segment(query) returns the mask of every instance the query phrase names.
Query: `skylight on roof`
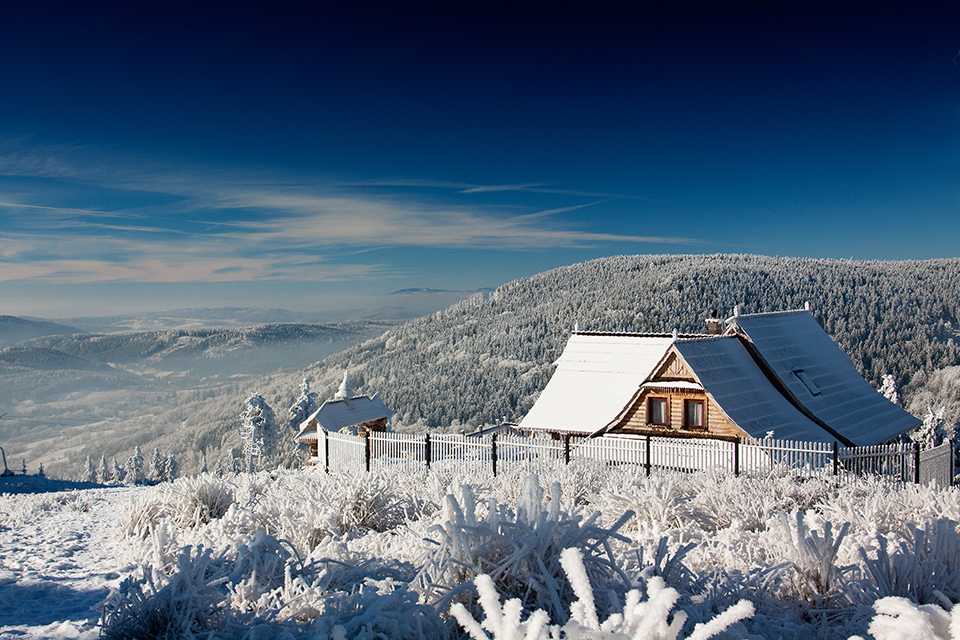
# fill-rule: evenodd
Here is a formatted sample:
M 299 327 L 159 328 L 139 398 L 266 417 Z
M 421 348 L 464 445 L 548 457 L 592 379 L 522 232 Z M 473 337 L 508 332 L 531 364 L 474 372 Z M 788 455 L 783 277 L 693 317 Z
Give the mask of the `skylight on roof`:
M 806 387 L 812 396 L 818 396 L 822 393 L 819 388 L 807 374 L 804 369 L 796 368 L 793 369 L 793 373 Z

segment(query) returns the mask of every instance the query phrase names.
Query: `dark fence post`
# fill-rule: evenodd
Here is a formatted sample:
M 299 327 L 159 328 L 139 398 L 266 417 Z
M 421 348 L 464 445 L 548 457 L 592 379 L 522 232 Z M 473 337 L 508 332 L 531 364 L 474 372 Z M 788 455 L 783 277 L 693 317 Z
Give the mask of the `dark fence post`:
M 426 468 L 429 470 L 431 463 L 431 443 L 429 431 L 425 437 L 425 460 Z
M 953 486 L 954 482 L 955 466 L 955 442 L 952 437 L 949 442 L 950 444 L 950 458 L 949 471 L 950 473 L 948 486 Z
M 330 468 L 330 451 L 328 433 L 326 429 L 322 429 L 324 437 L 324 459 L 325 457 L 324 467 L 325 473 L 329 474 Z
M 365 459 L 365 469 L 368 473 L 370 471 L 371 455 L 371 450 L 369 436 L 369 430 L 363 436 L 364 441 Z
M 497 435 L 495 432 L 491 437 L 491 449 L 492 469 L 494 477 L 498 476 L 497 475 L 497 464 L 498 460 L 497 455 Z
M 740 476 L 740 446 L 741 438 L 738 436 L 736 436 L 734 442 L 734 472 L 735 476 Z
M 920 443 L 915 441 L 913 455 L 914 459 L 914 483 L 920 484 L 921 480 L 920 457 Z
M 645 445 L 645 465 L 646 475 L 649 477 L 651 474 L 651 437 L 647 434 Z
M 569 466 L 570 460 L 570 442 L 571 438 L 570 434 L 565 434 L 563 443 L 564 443 L 563 455 L 565 464 Z
M 833 473 L 835 477 L 839 475 L 839 446 L 837 440 L 833 444 Z

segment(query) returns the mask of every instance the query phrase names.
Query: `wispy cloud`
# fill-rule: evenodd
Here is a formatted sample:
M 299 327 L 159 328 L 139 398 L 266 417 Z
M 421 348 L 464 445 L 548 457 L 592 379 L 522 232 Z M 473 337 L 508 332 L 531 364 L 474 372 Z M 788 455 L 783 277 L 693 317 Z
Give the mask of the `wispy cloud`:
M 509 201 L 480 206 L 456 194 L 527 192 L 549 192 L 537 184 L 492 185 L 456 184 L 426 181 L 391 181 L 346 184 L 262 171 L 231 172 L 146 161 L 142 163 L 78 162 L 83 150 L 39 147 L 9 151 L 0 143 L 0 179 L 45 178 L 57 182 L 55 197 L 40 187 L 31 190 L 21 182 L 7 191 L 0 180 L 0 220 L 7 220 L 0 231 L 0 281 L 37 279 L 54 282 L 128 281 L 137 282 L 209 282 L 279 280 L 325 281 L 382 276 L 401 265 L 357 264 L 356 255 L 375 247 L 468 248 L 517 251 L 596 246 L 605 243 L 697 244 L 693 238 L 621 234 L 607 230 L 601 215 L 581 217 L 571 223 L 564 215 L 577 210 L 595 209 L 605 201 L 594 200 L 538 210 Z M 108 205 L 86 206 L 100 189 Z M 405 189 L 389 194 L 376 187 L 388 184 Z M 71 195 L 71 187 L 82 185 L 83 197 Z M 428 189 L 441 187 L 451 193 L 439 196 Z M 551 191 L 583 199 L 585 193 Z

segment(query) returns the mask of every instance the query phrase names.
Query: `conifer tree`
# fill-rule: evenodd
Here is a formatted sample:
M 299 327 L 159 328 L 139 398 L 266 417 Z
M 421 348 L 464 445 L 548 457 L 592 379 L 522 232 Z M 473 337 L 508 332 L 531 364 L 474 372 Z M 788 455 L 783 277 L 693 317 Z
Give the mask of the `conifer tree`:
M 127 461 L 124 468 L 124 474 L 123 481 L 125 485 L 132 486 L 138 484 L 144 479 L 144 471 L 143 473 L 144 461 L 140 447 L 136 446 L 134 452 Z
M 299 429 L 299 425 L 317 410 L 317 393 L 310 390 L 310 385 L 308 379 L 304 378 L 300 385 L 300 394 L 296 401 L 291 406 L 288 411 L 290 422 L 290 427 L 296 431 Z
M 255 468 L 262 468 L 276 450 L 278 435 L 275 414 L 260 394 L 254 393 L 247 399 L 244 410 L 240 415 L 241 420 L 240 435 L 244 442 L 244 453 L 246 460 L 247 473 L 252 473 Z
M 80 479 L 81 482 L 93 483 L 97 482 L 97 473 L 91 458 L 88 454 L 86 461 L 85 467 Z
M 893 374 L 885 374 L 882 379 L 882 383 L 879 391 L 882 395 L 895 404 L 899 404 L 899 394 Z
M 97 482 L 101 484 L 111 484 L 112 478 L 110 470 L 104 453 L 101 457 L 97 470 Z
M 161 455 L 158 448 L 155 447 L 150 464 L 150 474 L 152 479 L 158 482 L 163 482 L 167 480 L 165 459 Z
M 179 472 L 179 465 L 174 456 L 171 454 L 166 458 L 165 469 L 165 473 L 167 480 L 172 482 L 177 479 Z
M 110 483 L 115 484 L 119 484 L 123 482 L 124 476 L 124 472 L 117 460 L 115 456 L 112 459 L 112 464 L 110 474 Z
M 944 439 L 949 437 L 947 430 L 947 423 L 945 419 L 945 407 L 942 406 L 935 411 L 932 407 L 928 407 L 927 412 L 923 421 L 922 425 L 909 434 L 912 441 L 920 444 L 922 448 L 926 449 L 935 447 L 942 443 Z

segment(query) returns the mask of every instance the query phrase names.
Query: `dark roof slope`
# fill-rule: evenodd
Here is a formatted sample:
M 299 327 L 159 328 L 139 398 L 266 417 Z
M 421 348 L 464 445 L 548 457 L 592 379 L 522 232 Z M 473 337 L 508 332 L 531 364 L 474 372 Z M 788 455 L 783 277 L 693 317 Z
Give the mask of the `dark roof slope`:
M 695 374 L 704 388 L 736 424 L 754 438 L 762 439 L 771 431 L 776 439 L 813 442 L 832 442 L 837 438 L 801 412 L 779 391 L 759 367 L 739 338 L 734 336 L 686 340 L 677 340 L 674 345 Z
M 776 374 L 795 399 L 817 418 L 858 445 L 869 445 L 886 441 L 921 424 L 919 420 L 883 396 L 867 383 L 855 368 L 849 358 L 836 344 L 807 310 L 737 316 L 732 319 L 734 328 L 752 342 L 766 366 Z

